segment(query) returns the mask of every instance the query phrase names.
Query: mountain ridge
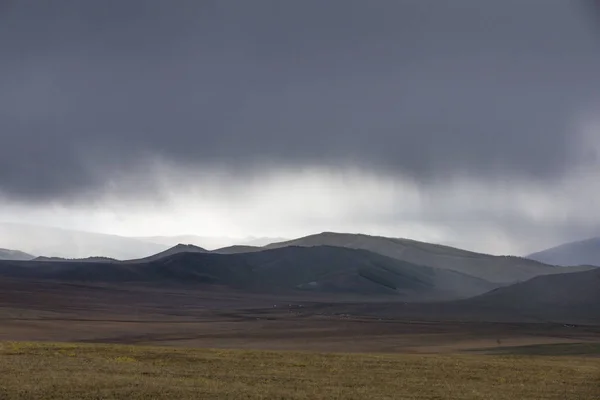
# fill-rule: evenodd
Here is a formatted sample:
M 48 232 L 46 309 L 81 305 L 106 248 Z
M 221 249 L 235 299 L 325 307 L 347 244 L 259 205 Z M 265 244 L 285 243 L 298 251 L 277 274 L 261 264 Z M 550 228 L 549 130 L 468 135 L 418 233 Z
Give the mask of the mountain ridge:
M 590 266 L 574 267 L 567 269 L 546 264 L 525 258 L 513 256 L 498 256 L 481 253 L 409 239 L 391 238 L 361 234 L 353 234 L 330 232 L 325 232 L 288 241 L 270 244 L 263 248 L 270 249 L 293 245 L 309 247 L 315 245 L 326 245 L 368 250 L 389 257 L 421 265 L 425 265 L 437 268 L 448 269 L 474 276 L 485 280 L 503 285 L 523 281 L 538 275 L 581 271 L 594 268 Z
M 253 246 L 260 247 L 275 242 L 287 240 L 282 238 L 255 237 L 235 238 L 229 237 L 207 236 L 193 235 L 190 234 L 186 235 L 162 236 L 143 236 L 133 237 L 136 239 L 172 247 L 180 243 L 189 243 L 212 251 L 228 247 L 240 245 L 245 246 Z
M 176 254 L 183 253 L 210 253 L 209 251 L 199 246 L 191 244 L 184 244 L 180 243 L 159 253 L 138 259 L 124 260 L 120 261 L 123 263 L 139 263 L 153 261 L 168 257 Z
M 500 313 L 505 315 L 526 316 L 543 321 L 565 321 L 591 323 L 600 323 L 600 267 L 591 270 L 564 274 L 538 276 L 527 281 L 514 284 L 509 286 L 497 288 L 491 291 L 456 303 L 467 308 L 480 309 L 495 313 Z
M 34 259 L 36 257 L 32 255 L 22 251 L 9 249 L 0 248 L 0 260 L 21 260 L 25 261 Z
M 181 252 L 142 262 L 122 262 L 116 263 L 94 262 L 0 262 L 0 277 L 20 279 L 46 279 L 62 281 L 118 283 L 125 284 L 141 283 L 150 284 L 175 284 L 226 287 L 241 290 L 269 293 L 319 293 L 380 296 L 393 296 L 409 300 L 465 298 L 488 291 L 497 286 L 484 280 L 455 272 L 407 263 L 364 250 L 327 246 L 304 247 L 292 246 L 258 252 L 234 254 L 222 254 L 206 252 Z
M 546 263 L 563 266 L 570 265 L 593 265 L 600 266 L 600 237 L 594 237 L 588 239 L 570 242 L 562 244 L 527 255 L 527 258 Z

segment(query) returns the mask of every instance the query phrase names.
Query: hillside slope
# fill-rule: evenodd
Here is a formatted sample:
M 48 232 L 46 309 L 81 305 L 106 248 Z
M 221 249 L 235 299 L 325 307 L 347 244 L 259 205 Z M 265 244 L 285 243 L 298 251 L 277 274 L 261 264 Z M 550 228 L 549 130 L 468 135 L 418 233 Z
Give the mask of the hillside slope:
M 548 249 L 528 255 L 527 258 L 553 265 L 559 265 L 563 266 L 574 265 L 593 265 L 600 266 L 600 238 L 592 238 L 586 240 L 573 242 L 564 244 Z
M 131 260 L 124 261 L 131 263 L 143 263 L 162 259 L 176 254 L 183 253 L 206 253 L 209 251 L 201 247 L 189 244 L 178 244 L 166 250 L 156 254 L 147 257 Z
M 212 251 L 213 253 L 224 254 L 235 254 L 255 252 L 264 250 L 264 248 L 259 247 L 255 246 L 241 245 L 232 245 L 234 246 L 230 246 L 217 249 Z
M 290 241 L 271 244 L 264 248 L 272 249 L 290 246 L 318 246 L 322 245 L 335 246 L 366 250 L 399 260 L 419 265 L 426 265 L 432 267 L 451 270 L 476 277 L 499 284 L 508 284 L 523 281 L 539 275 L 570 272 L 577 272 L 589 269 L 593 267 L 573 267 L 568 269 L 547 265 L 536 261 L 523 258 L 508 256 L 496 256 L 472 252 L 446 246 L 433 244 L 406 239 L 389 238 L 359 234 L 350 234 L 326 232 Z
M 4 249 L 0 248 L 0 260 L 31 260 L 35 258 L 35 257 L 31 255 L 21 251 L 16 250 Z
M 0 276 L 8 278 L 117 283 L 134 283 L 208 285 L 224 286 L 242 290 L 267 293 L 317 292 L 334 294 L 339 293 L 369 295 L 386 295 L 399 296 L 406 301 L 427 300 L 444 300 L 470 297 L 490 290 L 496 286 L 480 279 L 452 271 L 416 265 L 382 256 L 368 251 L 324 246 L 312 247 L 288 247 L 260 252 L 224 255 L 220 254 L 183 252 L 148 262 L 95 263 L 85 262 L 0 262 Z
M 539 276 L 527 281 L 501 287 L 471 298 L 452 301 L 428 303 L 409 303 L 385 302 L 369 303 L 365 302 L 345 303 L 334 303 L 315 306 L 318 312 L 328 314 L 346 314 L 385 318 L 431 321 L 479 321 L 513 323 L 600 325 L 600 268 L 587 271 Z
M 600 268 L 587 271 L 574 273 L 540 276 L 524 282 L 505 287 L 498 288 L 482 295 L 456 303 L 462 306 L 472 309 L 484 309 L 497 314 L 531 316 L 543 320 L 551 320 L 600 322 Z

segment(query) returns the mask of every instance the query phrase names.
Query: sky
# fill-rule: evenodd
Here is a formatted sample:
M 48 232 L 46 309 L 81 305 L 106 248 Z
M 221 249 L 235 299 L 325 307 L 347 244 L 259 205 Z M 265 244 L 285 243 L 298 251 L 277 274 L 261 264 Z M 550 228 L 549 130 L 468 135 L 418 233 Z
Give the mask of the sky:
M 0 0 L 0 220 L 134 236 L 191 234 L 234 237 L 255 236 L 292 237 L 324 231 L 358 232 L 412 238 L 497 254 L 524 254 L 565 242 L 600 235 L 600 47 L 600 22 L 592 0 L 455 0 L 300 0 L 171 0 L 52 0 Z

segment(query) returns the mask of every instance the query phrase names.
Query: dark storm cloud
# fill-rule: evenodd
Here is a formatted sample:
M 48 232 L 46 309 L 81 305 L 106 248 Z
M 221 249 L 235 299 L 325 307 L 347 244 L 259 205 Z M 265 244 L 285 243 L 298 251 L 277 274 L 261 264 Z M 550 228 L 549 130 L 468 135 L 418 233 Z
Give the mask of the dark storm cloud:
M 425 180 L 454 172 L 494 177 L 517 175 L 546 180 L 564 171 L 569 162 L 570 118 L 598 94 L 600 48 L 587 7 L 577 1 L 549 0 L 461 0 L 449 2 L 438 0 L 305 0 L 301 1 L 93 0 L 14 1 L 0 0 L 0 192 L 31 199 L 58 198 L 92 189 L 100 190 L 111 180 L 150 154 L 184 165 L 221 165 L 248 170 L 257 165 L 293 165 L 349 163 L 409 175 Z

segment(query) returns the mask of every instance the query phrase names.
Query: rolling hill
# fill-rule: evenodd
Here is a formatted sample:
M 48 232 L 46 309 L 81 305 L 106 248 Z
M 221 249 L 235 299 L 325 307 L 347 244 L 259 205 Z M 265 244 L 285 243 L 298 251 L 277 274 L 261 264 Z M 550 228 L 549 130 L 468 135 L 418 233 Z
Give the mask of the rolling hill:
M 395 296 L 406 301 L 458 299 L 481 294 L 497 286 L 484 280 L 453 271 L 417 265 L 383 256 L 368 251 L 327 246 L 301 247 L 294 246 L 257 252 L 225 255 L 199 252 L 181 252 L 157 259 L 143 262 L 98 263 L 88 262 L 0 262 L 0 276 L 7 278 L 63 281 L 130 284 L 170 284 L 228 287 L 237 290 L 277 294 L 306 293 L 319 293 L 381 296 Z
M 428 321 L 483 321 L 487 322 L 553 324 L 600 325 L 600 267 L 587 271 L 539 276 L 526 281 L 507 286 L 498 287 L 488 292 L 469 298 L 442 302 L 420 303 L 405 303 L 380 301 L 375 303 L 362 302 L 321 304 L 316 306 L 320 313 L 339 315 L 344 314 L 386 318 Z
M 2 249 L 0 247 L 0 260 L 23 260 L 25 261 L 34 259 L 35 257 L 31 255 L 21 251 L 16 250 Z
M 241 245 L 232 245 L 234 246 L 230 246 L 217 249 L 212 251 L 213 253 L 224 254 L 231 254 L 248 253 L 253 252 L 262 251 L 265 249 L 260 247 L 255 246 Z
M 166 257 L 181 253 L 208 253 L 208 250 L 201 247 L 189 244 L 178 244 L 166 250 L 156 254 L 143 258 L 125 261 L 123 262 L 137 263 L 141 263 L 159 260 Z
M 51 257 L 41 256 L 32 259 L 32 261 L 49 262 L 68 262 L 91 263 L 143 263 L 161 259 L 179 253 L 207 253 L 208 251 L 198 246 L 182 244 L 179 244 L 168 249 L 152 255 L 142 258 L 127 260 L 118 260 L 113 258 L 97 256 L 94 256 L 82 258 L 73 258 Z
M 445 246 L 406 239 L 402 239 L 372 236 L 361 234 L 351 234 L 327 232 L 289 241 L 270 244 L 264 248 L 272 249 L 290 246 L 302 246 L 306 247 L 326 245 L 366 250 L 399 260 L 414 264 L 455 271 L 501 285 L 509 284 L 526 280 L 539 275 L 581 271 L 593 268 L 588 266 L 566 268 L 553 266 L 529 259 L 511 256 L 496 256 L 478 253 Z
M 115 259 L 106 257 L 94 256 L 83 258 L 76 258 L 70 259 L 58 257 L 51 257 L 41 256 L 33 259 L 32 261 L 53 262 L 100 262 L 107 263 L 118 262 L 120 261 Z
M 586 240 L 573 242 L 564 244 L 545 250 L 528 255 L 527 258 L 553 265 L 559 265 L 563 266 L 574 265 L 593 265 L 600 266 L 600 238 L 592 238 Z
M 496 289 L 487 293 L 456 303 L 466 309 L 484 309 L 493 314 L 500 314 L 517 316 L 532 317 L 544 321 L 566 321 L 590 323 L 600 322 L 600 269 L 596 268 L 592 270 L 574 273 L 540 276 L 527 281 Z
M 180 243 L 186 243 L 195 245 L 203 248 L 212 250 L 232 246 L 242 245 L 245 246 L 263 246 L 267 244 L 287 240 L 282 238 L 254 237 L 239 238 L 210 236 L 188 235 L 179 235 L 175 236 L 157 236 L 137 237 L 134 238 L 146 242 L 156 243 L 167 246 L 174 246 Z

